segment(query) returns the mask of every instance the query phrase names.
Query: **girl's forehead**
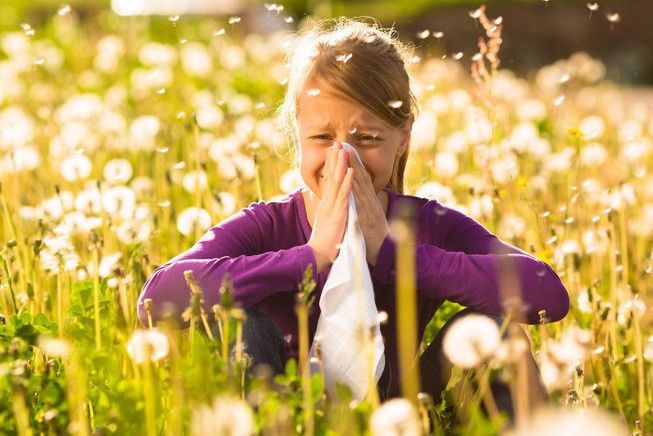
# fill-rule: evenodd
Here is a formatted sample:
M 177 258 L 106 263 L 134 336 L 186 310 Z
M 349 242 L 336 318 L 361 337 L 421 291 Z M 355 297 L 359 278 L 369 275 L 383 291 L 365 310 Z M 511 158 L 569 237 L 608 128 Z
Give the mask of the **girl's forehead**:
M 317 128 L 325 128 L 332 127 L 339 124 L 345 124 L 349 127 L 363 127 L 381 129 L 386 127 L 382 120 L 373 114 L 363 106 L 349 98 L 345 98 L 340 95 L 329 93 L 321 93 L 313 96 L 303 96 L 297 109 L 298 120 L 304 127 Z

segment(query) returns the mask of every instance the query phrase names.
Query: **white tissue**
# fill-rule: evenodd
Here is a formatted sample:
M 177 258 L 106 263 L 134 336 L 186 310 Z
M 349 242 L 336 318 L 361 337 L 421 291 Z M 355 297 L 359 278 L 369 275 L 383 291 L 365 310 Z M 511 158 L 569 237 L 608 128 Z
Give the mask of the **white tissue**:
M 357 402 L 364 398 L 368 389 L 368 359 L 365 351 L 363 334 L 370 336 L 370 329 L 374 326 L 374 337 L 372 341 L 374 355 L 373 362 L 374 378 L 377 383 L 385 366 L 384 346 L 380 331 L 372 281 L 366 260 L 366 251 L 365 242 L 359 227 L 353 191 L 349 193 L 348 222 L 339 253 L 332 265 L 319 301 L 319 306 L 321 311 L 314 339 L 310 352 L 310 357 L 316 357 L 315 342 L 319 340 L 325 377 L 325 387 L 329 393 L 333 395 L 336 381 L 348 385 L 352 391 Z M 315 360 L 311 358 L 311 371 L 316 372 L 320 369 Z M 343 149 L 352 148 L 356 157 L 361 161 L 355 149 L 349 144 L 343 143 Z M 356 274 L 357 264 L 361 274 Z M 361 283 L 357 287 L 357 275 Z

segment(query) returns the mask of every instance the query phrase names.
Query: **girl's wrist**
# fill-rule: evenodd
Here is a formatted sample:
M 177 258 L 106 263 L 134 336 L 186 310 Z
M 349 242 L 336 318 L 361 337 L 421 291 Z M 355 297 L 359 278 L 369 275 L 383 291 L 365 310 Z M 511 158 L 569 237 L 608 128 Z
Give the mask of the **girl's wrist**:
M 309 242 L 307 245 L 311 248 L 316 259 L 318 269 L 318 273 L 322 271 L 325 267 L 331 265 L 333 261 L 327 254 L 317 247 Z

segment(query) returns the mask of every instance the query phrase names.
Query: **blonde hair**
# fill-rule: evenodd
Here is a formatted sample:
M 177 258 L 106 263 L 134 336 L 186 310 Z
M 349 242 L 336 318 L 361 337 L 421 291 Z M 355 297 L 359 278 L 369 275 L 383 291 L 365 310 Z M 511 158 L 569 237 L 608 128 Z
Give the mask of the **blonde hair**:
M 417 109 L 416 99 L 410 88 L 410 79 L 405 66 L 412 57 L 411 48 L 399 41 L 393 29 L 383 29 L 374 19 L 369 23 L 355 19 L 342 17 L 334 19 L 321 19 L 297 33 L 288 46 L 287 57 L 290 70 L 285 98 L 277 112 L 277 119 L 293 145 L 296 153 L 298 145 L 295 138 L 297 109 L 303 87 L 319 78 L 336 90 L 366 108 L 370 112 L 394 127 L 403 127 Z M 409 150 L 409 144 L 402 156 L 394 162 L 392 175 L 387 187 L 398 193 L 403 193 L 403 177 Z

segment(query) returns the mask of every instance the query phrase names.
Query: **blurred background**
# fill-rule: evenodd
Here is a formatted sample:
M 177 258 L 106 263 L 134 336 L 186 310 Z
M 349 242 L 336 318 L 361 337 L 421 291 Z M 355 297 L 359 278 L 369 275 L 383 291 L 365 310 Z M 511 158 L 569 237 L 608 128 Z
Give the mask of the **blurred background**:
M 385 26 L 394 26 L 403 40 L 412 40 L 419 49 L 450 56 L 454 53 L 472 54 L 476 52 L 475 43 L 479 34 L 478 24 L 468 14 L 482 3 L 468 0 L 287 0 L 276 3 L 253 0 L 73 0 L 66 2 L 55 0 L 3 0 L 0 5 L 0 30 L 20 29 L 20 23 L 28 23 L 36 29 L 63 6 L 68 5 L 75 10 L 81 20 L 100 17 L 100 23 L 112 20 L 107 14 L 111 9 L 121 15 L 129 15 L 160 16 L 164 21 L 175 15 L 191 15 L 184 20 L 192 20 L 192 16 L 237 16 L 242 18 L 237 30 L 244 33 L 270 34 L 280 28 L 293 29 L 307 16 L 329 17 L 342 15 L 375 17 Z M 492 17 L 500 16 L 504 17 L 503 44 L 501 51 L 502 66 L 513 70 L 521 75 L 527 75 L 538 68 L 583 50 L 606 64 L 607 79 L 626 84 L 649 85 L 653 84 L 653 0 L 596 1 L 592 0 L 487 0 L 488 15 Z M 168 28 L 164 26 L 158 29 L 164 34 Z M 470 61 L 468 55 L 460 62 Z M 160 40 L 166 35 L 157 35 Z

